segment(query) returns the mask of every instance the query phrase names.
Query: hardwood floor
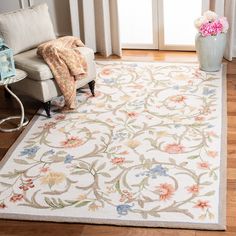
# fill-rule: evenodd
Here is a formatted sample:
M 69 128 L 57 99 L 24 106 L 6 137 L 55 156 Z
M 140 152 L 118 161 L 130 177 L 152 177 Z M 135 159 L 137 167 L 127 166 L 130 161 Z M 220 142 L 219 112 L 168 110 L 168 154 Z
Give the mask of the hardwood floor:
M 133 235 L 138 236 L 157 236 L 155 235 L 168 236 L 236 236 L 236 59 L 232 62 L 227 62 L 227 89 L 228 95 L 227 99 L 228 115 L 228 176 L 227 180 L 228 184 L 227 189 L 227 231 L 223 232 L 211 231 L 189 230 L 151 228 L 123 227 L 98 225 L 78 224 L 55 223 L 45 222 L 14 221 L 8 220 L 0 220 L 0 236 L 11 236 L 15 235 L 20 236 L 56 235 L 75 236 L 108 236 L 112 235 L 121 236 L 125 235 L 129 236 Z M 147 50 L 124 50 L 122 60 L 135 61 L 150 61 L 183 62 L 195 62 L 197 61 L 195 53 L 191 52 L 163 52 Z M 0 119 L 10 114 L 15 114 L 19 109 L 16 103 L 12 100 L 5 100 L 4 96 L 4 92 L 2 88 L 0 88 Z M 20 134 L 20 130 L 19 132 L 9 133 L 0 133 L 0 159 L 1 159 Z M 21 98 L 26 110 L 26 116 L 31 119 L 41 105 L 40 103 L 23 96 Z M 96 58 L 99 60 L 106 60 L 101 56 L 97 55 Z M 117 57 L 113 56 L 108 59 L 116 59 L 121 60 Z

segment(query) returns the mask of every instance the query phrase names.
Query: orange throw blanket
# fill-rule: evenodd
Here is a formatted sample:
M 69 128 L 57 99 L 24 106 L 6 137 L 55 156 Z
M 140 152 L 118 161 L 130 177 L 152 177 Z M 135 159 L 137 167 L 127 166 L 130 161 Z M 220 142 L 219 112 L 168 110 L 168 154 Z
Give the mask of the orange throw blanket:
M 59 87 L 65 99 L 65 108 L 70 109 L 75 109 L 77 105 L 76 98 L 76 93 L 77 85 L 76 81 L 85 77 L 87 72 L 87 65 L 85 60 L 83 56 L 79 53 L 78 47 L 83 47 L 84 45 L 80 39 L 72 36 L 64 36 L 66 37 L 59 38 L 42 44 L 38 47 L 37 54 L 43 57 L 43 58 L 50 68 Z

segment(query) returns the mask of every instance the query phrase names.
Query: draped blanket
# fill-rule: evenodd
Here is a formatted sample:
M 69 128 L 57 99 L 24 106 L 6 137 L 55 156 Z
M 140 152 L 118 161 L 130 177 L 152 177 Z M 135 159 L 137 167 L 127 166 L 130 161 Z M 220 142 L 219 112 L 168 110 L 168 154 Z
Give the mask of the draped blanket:
M 76 109 L 76 91 L 77 85 L 76 81 L 85 77 L 87 70 L 87 65 L 83 55 L 80 54 L 78 47 L 83 47 L 84 45 L 80 39 L 72 36 L 64 36 L 66 37 L 59 38 L 42 44 L 38 46 L 37 54 L 43 57 L 43 58 L 50 68 L 59 87 L 65 99 L 65 107 L 69 109 Z

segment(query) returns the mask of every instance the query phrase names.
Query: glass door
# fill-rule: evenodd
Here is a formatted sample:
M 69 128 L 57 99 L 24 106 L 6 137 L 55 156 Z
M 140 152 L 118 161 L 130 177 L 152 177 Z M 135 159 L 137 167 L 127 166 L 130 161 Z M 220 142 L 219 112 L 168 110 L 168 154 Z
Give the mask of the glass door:
M 195 50 L 194 44 L 196 32 L 194 25 L 194 20 L 200 16 L 202 12 L 209 9 L 209 0 L 118 0 L 120 31 L 122 48 L 145 49 L 177 50 Z
M 158 29 L 157 6 L 157 0 L 118 0 L 119 21 L 120 25 L 120 34 L 121 38 L 122 48 L 150 49 L 158 49 Z
M 163 50 L 195 50 L 195 40 L 196 30 L 194 26 L 194 20 L 199 17 L 205 10 L 209 9 L 209 1 L 207 0 L 158 0 L 158 5 L 159 27 L 159 48 Z

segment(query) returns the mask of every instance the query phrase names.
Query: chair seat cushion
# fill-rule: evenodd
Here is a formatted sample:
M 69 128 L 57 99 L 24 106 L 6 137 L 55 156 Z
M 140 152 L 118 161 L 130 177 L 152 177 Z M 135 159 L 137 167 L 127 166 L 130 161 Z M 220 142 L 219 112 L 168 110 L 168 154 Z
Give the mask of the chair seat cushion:
M 33 49 L 16 55 L 14 57 L 16 67 L 27 72 L 29 78 L 33 79 L 34 80 L 39 80 L 39 81 L 51 79 L 53 78 L 53 74 L 48 66 L 41 57 L 37 55 L 37 49 Z M 78 49 L 82 55 L 84 55 L 86 61 L 88 66 L 88 75 L 89 77 L 91 73 L 94 73 L 93 67 L 94 68 L 93 62 L 94 58 L 94 53 L 92 49 L 85 47 L 79 47 Z

